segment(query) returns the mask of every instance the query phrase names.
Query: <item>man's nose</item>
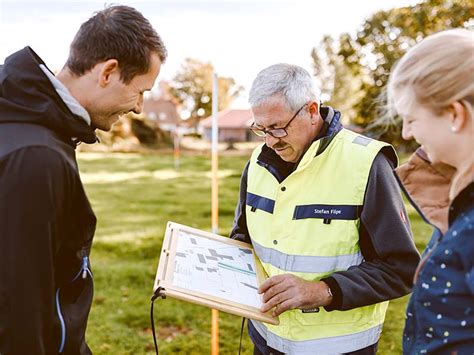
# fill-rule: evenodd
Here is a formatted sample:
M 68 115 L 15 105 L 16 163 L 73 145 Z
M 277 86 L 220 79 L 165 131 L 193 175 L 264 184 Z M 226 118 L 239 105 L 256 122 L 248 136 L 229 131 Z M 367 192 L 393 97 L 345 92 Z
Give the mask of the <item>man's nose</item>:
M 267 146 L 271 148 L 281 140 L 278 138 L 273 137 L 273 136 L 267 133 L 265 137 L 265 141 Z

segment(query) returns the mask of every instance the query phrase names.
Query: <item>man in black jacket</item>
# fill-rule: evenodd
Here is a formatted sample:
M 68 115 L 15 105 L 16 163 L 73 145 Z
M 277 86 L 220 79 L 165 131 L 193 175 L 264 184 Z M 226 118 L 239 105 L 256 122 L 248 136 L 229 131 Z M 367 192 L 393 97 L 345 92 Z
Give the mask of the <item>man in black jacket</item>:
M 0 354 L 91 354 L 85 340 L 85 331 L 93 293 L 93 284 L 89 255 L 96 224 L 96 219 L 85 193 L 80 179 L 75 156 L 75 147 L 79 142 L 93 143 L 97 141 L 94 129 L 109 130 L 122 114 L 129 112 L 141 113 L 144 92 L 152 88 L 167 54 L 161 38 L 141 13 L 127 6 L 111 6 L 95 14 L 81 26 L 70 48 L 69 59 L 56 77 L 32 49 L 27 47 L 9 56 L 0 68 Z

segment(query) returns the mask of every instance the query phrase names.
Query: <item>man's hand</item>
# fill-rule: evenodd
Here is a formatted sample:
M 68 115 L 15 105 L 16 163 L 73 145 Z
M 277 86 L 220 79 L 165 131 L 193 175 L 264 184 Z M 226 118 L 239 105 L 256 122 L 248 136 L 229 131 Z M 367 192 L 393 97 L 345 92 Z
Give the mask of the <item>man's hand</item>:
M 260 287 L 258 292 L 263 295 L 263 299 L 264 303 L 261 309 L 262 312 L 266 312 L 274 307 L 273 316 L 277 316 L 285 311 L 296 308 L 303 309 L 309 309 L 330 304 L 332 300 L 328 285 L 321 281 L 308 281 L 290 274 L 284 274 L 271 277 L 264 282 Z

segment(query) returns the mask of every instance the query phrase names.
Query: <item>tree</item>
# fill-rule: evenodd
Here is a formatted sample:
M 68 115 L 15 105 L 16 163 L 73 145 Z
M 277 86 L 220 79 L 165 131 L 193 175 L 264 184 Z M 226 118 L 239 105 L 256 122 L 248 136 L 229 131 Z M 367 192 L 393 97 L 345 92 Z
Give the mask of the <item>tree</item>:
M 331 36 L 325 35 L 317 48 L 313 48 L 311 54 L 313 61 L 313 68 L 315 77 L 321 90 L 321 97 L 323 102 L 332 106 L 345 113 L 343 117 L 346 123 L 354 121 L 356 117 L 356 113 L 353 108 L 361 93 L 359 89 L 362 79 L 358 66 L 354 66 L 343 60 L 342 56 L 338 54 L 344 44 L 348 39 L 346 35 L 340 38 L 339 43 L 335 43 L 334 39 Z
M 170 92 L 190 115 L 189 118 L 194 120 L 197 123 L 201 119 L 212 115 L 212 95 L 213 75 L 214 69 L 211 63 L 204 63 L 195 59 L 187 58 L 181 68 L 170 83 Z M 218 77 L 218 107 L 219 111 L 228 107 L 233 100 L 243 88 L 235 84 L 235 79 L 228 77 Z
M 339 38 L 338 50 L 334 56 L 338 59 L 335 61 L 349 69 L 347 73 L 341 72 L 334 77 L 334 88 L 333 97 L 336 93 L 337 84 L 347 97 L 354 94 L 356 98 L 353 106 L 354 114 L 351 118 L 352 122 L 368 128 L 373 134 L 388 140 L 393 140 L 399 131 L 399 127 L 391 132 L 383 130 L 373 122 L 379 115 L 379 111 L 382 89 L 387 83 L 390 71 L 394 63 L 412 46 L 428 35 L 446 29 L 458 27 L 467 27 L 474 23 L 474 5 L 471 0 L 426 0 L 416 5 L 379 11 L 365 21 L 355 36 L 344 34 Z M 351 86 L 355 77 L 359 79 L 358 88 L 348 95 L 344 91 L 351 89 L 347 86 Z

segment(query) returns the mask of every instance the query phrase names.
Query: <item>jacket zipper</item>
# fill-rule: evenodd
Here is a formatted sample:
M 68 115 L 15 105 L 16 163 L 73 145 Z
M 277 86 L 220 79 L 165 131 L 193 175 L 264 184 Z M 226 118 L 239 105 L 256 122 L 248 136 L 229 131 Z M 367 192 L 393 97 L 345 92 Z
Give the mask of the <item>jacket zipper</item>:
M 64 319 L 61 310 L 60 300 L 59 298 L 60 292 L 60 288 L 58 288 L 56 292 L 56 307 L 61 326 L 61 341 L 60 346 L 58 352 L 61 353 L 63 352 L 66 338 L 66 328 Z
M 60 288 L 58 288 L 56 292 L 56 308 L 60 322 L 61 326 L 61 340 L 58 352 L 62 353 L 64 350 L 66 339 L 67 334 L 65 322 L 61 309 L 60 298 Z M 70 282 L 71 283 L 77 280 L 81 276 L 84 280 L 88 275 L 93 278 L 92 274 L 89 268 L 89 261 L 88 256 L 83 256 L 82 261 L 81 269 L 79 271 Z
M 82 260 L 82 267 L 79 273 L 78 273 L 73 281 L 80 275 L 82 275 L 82 279 L 86 279 L 88 273 L 90 277 L 93 278 L 92 274 L 89 268 L 89 261 L 88 256 L 84 256 Z

